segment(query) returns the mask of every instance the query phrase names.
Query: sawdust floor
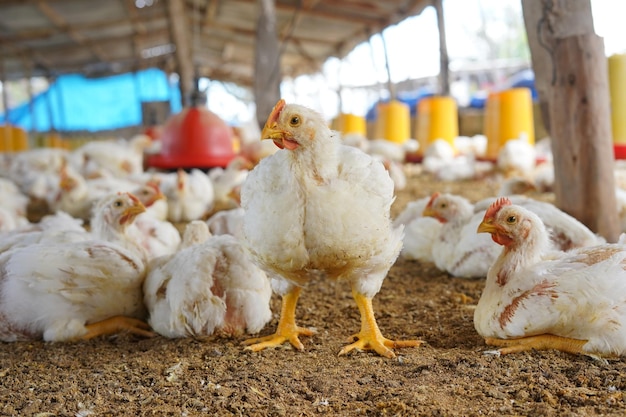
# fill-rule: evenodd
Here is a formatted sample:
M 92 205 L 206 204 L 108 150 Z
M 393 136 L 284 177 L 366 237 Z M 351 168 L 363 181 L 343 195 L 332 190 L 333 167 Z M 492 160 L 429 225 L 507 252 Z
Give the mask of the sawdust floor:
M 304 290 L 296 313 L 300 325 L 317 328 L 314 337 L 304 338 L 305 352 L 299 352 L 287 347 L 255 353 L 242 350 L 241 339 L 169 340 L 159 337 L 145 341 L 126 335 L 74 344 L 21 343 L 0 344 L 0 414 L 27 416 L 85 416 L 89 415 L 178 416 L 214 415 L 221 416 L 312 416 L 317 415 L 358 416 L 426 415 L 431 416 L 576 416 L 625 414 L 626 368 L 623 360 L 600 361 L 557 352 L 529 352 L 499 358 L 483 354 L 487 348 L 472 326 L 473 306 L 480 296 L 484 281 L 450 278 L 430 264 L 398 260 L 373 302 L 379 324 L 386 337 L 399 339 L 418 338 L 427 342 L 419 348 L 399 350 L 397 359 L 384 359 L 372 353 L 360 352 L 341 357 L 337 356 L 347 337 L 359 329 L 359 316 L 346 283 L 314 282 Z M 393 208 L 394 216 L 410 201 L 438 190 L 459 193 L 475 200 L 495 193 L 498 184 L 486 180 L 447 184 L 419 175 L 411 179 L 407 189 L 399 193 Z M 267 334 L 276 329 L 276 316 L 262 333 Z M 279 299 L 273 299 L 274 312 L 279 312 Z

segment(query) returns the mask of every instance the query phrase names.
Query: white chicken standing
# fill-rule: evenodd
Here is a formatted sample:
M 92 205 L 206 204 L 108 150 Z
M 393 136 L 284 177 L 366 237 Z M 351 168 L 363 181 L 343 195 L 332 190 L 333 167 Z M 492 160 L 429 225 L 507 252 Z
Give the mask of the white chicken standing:
M 214 202 L 214 191 L 212 183 L 208 176 L 203 172 L 198 169 L 192 169 L 189 174 L 184 169 L 179 169 L 175 174 L 166 178 L 161 184 L 162 189 L 167 198 L 168 206 L 168 220 L 172 222 L 186 222 L 200 219 L 210 212 L 213 208 Z
M 506 198 L 500 198 L 489 207 L 477 231 L 491 234 L 494 241 L 503 246 L 501 253 L 489 270 L 485 287 L 475 310 L 474 325 L 487 344 L 500 347 L 495 353 L 504 354 L 530 350 L 555 349 L 576 354 L 607 356 L 623 356 L 626 352 L 626 247 L 618 244 L 606 244 L 574 250 L 570 252 L 551 252 L 548 234 L 540 218 L 530 211 L 513 204 Z
M 145 275 L 145 266 L 141 252 L 125 234 L 126 229 L 133 221 L 136 215 L 145 210 L 142 204 L 131 194 L 121 194 L 108 197 L 99 202 L 92 227 L 95 239 L 59 245 L 55 243 L 43 243 L 8 251 L 0 255 L 0 264 L 4 272 L 0 281 L 0 340 L 9 342 L 21 340 L 70 341 L 125 331 L 144 336 L 153 336 L 146 323 L 140 320 L 145 314 L 142 298 L 142 285 Z
M 254 264 L 238 239 L 229 235 L 211 236 L 206 223 L 198 220 L 188 224 L 183 237 L 182 249 L 173 255 L 154 259 L 149 266 L 149 272 L 144 285 L 144 299 L 149 312 L 149 323 L 155 331 L 164 336 L 172 338 L 209 336 L 218 331 L 227 335 L 234 336 L 247 332 L 253 334 L 259 332 L 271 318 L 270 301 L 272 292 L 269 281 L 265 273 Z
M 390 348 L 419 346 L 420 341 L 394 341 L 383 337 L 376 321 L 372 307 L 372 299 L 379 290 L 389 270 L 397 258 L 402 246 L 402 228 L 392 229 L 389 207 L 393 201 L 393 183 L 381 163 L 356 148 L 344 145 L 330 130 L 320 114 L 303 106 L 287 104 L 281 99 L 275 106 L 266 123 L 262 133 L 262 139 L 272 139 L 281 150 L 261 161 L 249 174 L 241 189 L 241 202 L 245 211 L 244 234 L 247 244 L 253 255 L 272 278 L 272 288 L 282 296 L 282 309 L 277 329 L 273 335 L 247 340 L 248 348 L 255 351 L 278 346 L 288 341 L 298 350 L 304 350 L 299 335 L 312 335 L 312 330 L 296 326 L 295 311 L 302 287 L 317 273 L 321 272 L 330 278 L 348 280 L 352 286 L 352 292 L 361 316 L 361 331 L 352 337 L 355 342 L 344 347 L 338 354 L 345 354 L 353 350 L 375 350 L 378 354 L 390 358 L 396 356 Z

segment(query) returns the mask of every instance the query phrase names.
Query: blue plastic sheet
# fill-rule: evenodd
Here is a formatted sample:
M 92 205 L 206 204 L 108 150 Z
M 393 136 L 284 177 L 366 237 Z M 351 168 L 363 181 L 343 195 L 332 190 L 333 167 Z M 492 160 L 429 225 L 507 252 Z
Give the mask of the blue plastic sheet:
M 178 84 L 170 83 L 166 73 L 158 69 L 148 69 L 140 71 L 102 78 L 89 78 L 79 75 L 66 75 L 58 77 L 48 90 L 34 97 L 32 103 L 26 103 L 10 110 L 4 115 L 0 115 L 0 121 L 4 123 L 8 119 L 9 123 L 19 126 L 25 129 L 43 132 L 54 129 L 58 131 L 101 131 L 142 125 L 141 102 L 158 101 L 169 101 L 172 114 L 180 112 L 182 108 L 181 96 Z

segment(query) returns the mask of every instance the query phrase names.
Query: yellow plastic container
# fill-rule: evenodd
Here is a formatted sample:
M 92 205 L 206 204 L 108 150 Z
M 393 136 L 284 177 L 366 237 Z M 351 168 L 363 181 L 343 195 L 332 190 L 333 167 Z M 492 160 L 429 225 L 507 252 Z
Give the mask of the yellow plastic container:
M 488 97 L 485 110 L 484 128 L 484 132 L 488 142 L 487 145 L 486 157 L 492 160 L 496 160 L 500 149 L 507 141 L 521 137 L 522 134 L 526 135 L 529 143 L 534 145 L 534 124 L 532 98 L 530 89 L 526 88 L 513 88 L 494 93 L 491 93 Z
M 353 133 L 360 134 L 367 137 L 366 127 L 366 123 L 365 118 L 354 114 L 343 113 L 339 115 L 337 129 L 343 134 L 349 134 Z
M 379 103 L 378 108 L 378 115 L 375 132 L 376 132 L 376 138 L 383 138 L 392 142 L 401 144 L 410 138 L 410 109 L 408 105 L 397 100 L 393 100 L 387 103 Z
M 458 110 L 456 102 L 453 98 L 446 96 L 435 96 L 421 99 L 418 104 L 417 108 L 416 137 L 419 143 L 419 153 L 421 156 L 431 143 L 438 139 L 446 140 L 455 150 L 454 140 L 459 135 L 458 118 Z
M 611 118 L 613 138 L 613 143 L 621 145 L 626 145 L 626 54 L 617 54 L 608 58 L 609 83 L 611 106 Z
M 0 151 L 5 152 L 17 152 L 26 150 L 29 148 L 28 143 L 28 133 L 20 127 L 8 125 L 0 125 Z

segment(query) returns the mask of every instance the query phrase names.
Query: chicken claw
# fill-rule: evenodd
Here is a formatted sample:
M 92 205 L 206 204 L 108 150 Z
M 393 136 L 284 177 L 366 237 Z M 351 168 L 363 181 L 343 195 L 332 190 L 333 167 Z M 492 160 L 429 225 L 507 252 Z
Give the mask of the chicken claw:
M 511 339 L 485 338 L 485 343 L 494 346 L 503 346 L 499 349 L 497 349 L 498 355 L 502 355 L 532 350 L 546 350 L 553 349 L 574 354 L 580 354 L 584 353 L 582 348 L 588 341 L 584 340 L 575 339 L 548 334 L 542 334 L 540 335 Z
M 354 349 L 361 350 L 374 350 L 380 355 L 389 358 L 394 358 L 396 354 L 388 348 L 418 347 L 424 342 L 419 340 L 396 341 L 385 338 L 380 331 L 374 316 L 371 299 L 353 291 L 353 295 L 361 314 L 361 331 L 357 334 L 351 336 L 350 341 L 357 341 L 343 348 L 339 353 L 340 356 L 346 354 Z
M 282 301 L 281 316 L 275 333 L 271 335 L 262 337 L 247 339 L 242 343 L 248 346 L 244 349 L 256 352 L 266 348 L 279 346 L 288 341 L 298 350 L 303 351 L 304 347 L 299 339 L 299 335 L 310 336 L 315 332 L 309 329 L 300 327 L 295 324 L 295 311 L 301 288 L 295 286 L 294 289 L 284 295 Z
M 103 335 L 108 335 L 125 332 L 145 337 L 153 337 L 157 335 L 148 329 L 151 327 L 146 323 L 144 321 L 129 317 L 121 316 L 116 316 L 94 323 L 86 325 L 87 333 L 80 338 L 83 340 L 88 340 Z

